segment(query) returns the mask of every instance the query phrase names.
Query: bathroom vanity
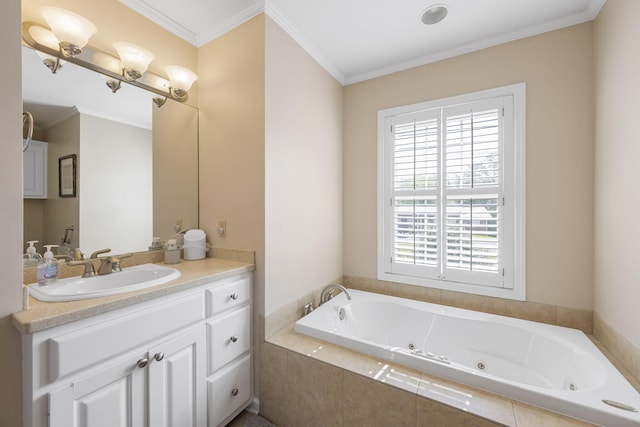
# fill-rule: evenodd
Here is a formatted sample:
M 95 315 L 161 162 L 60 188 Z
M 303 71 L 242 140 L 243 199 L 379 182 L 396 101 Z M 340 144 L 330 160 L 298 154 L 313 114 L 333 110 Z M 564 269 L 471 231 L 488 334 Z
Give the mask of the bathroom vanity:
M 91 427 L 138 426 L 189 426 L 198 427 L 223 425 L 252 402 L 251 273 L 253 265 L 223 260 L 207 259 L 201 261 L 180 263 L 176 267 L 184 273 L 180 278 L 161 286 L 118 296 L 60 303 L 43 303 L 33 300 L 29 310 L 13 314 L 14 326 L 22 332 L 24 425 L 36 427 L 65 427 L 79 425 Z

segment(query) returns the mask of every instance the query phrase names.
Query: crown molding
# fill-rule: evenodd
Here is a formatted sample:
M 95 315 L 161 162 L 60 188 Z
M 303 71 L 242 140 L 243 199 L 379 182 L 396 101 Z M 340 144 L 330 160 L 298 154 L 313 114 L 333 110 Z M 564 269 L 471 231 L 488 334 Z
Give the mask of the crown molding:
M 178 23 L 170 17 L 160 12 L 155 8 L 151 6 L 143 0 L 117 0 L 121 3 L 174 34 L 182 39 L 195 46 L 197 42 L 197 34 Z
M 346 76 L 338 70 L 338 68 L 307 39 L 303 35 L 300 31 L 285 18 L 269 0 L 265 0 L 265 13 L 271 18 L 309 54 L 312 58 L 341 84 L 344 86 L 347 80 Z

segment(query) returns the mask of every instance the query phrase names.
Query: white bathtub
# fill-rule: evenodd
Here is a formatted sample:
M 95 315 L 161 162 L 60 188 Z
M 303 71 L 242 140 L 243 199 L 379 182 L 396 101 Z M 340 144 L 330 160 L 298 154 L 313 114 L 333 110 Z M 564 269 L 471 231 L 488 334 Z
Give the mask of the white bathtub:
M 640 395 L 611 364 L 583 332 L 573 329 L 360 291 L 350 290 L 353 299 L 349 302 L 343 293 L 301 319 L 295 325 L 295 331 L 358 351 L 422 371 L 466 384 L 590 422 L 610 427 L 619 426 L 640 426 L 640 412 L 632 412 L 633 407 L 640 410 Z

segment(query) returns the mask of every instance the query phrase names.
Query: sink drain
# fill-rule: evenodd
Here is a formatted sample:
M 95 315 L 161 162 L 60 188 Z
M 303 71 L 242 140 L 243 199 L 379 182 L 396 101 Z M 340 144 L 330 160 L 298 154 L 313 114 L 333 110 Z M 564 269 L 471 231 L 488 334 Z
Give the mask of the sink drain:
M 480 361 L 479 360 L 476 364 L 476 367 L 480 370 L 486 370 L 487 366 L 484 362 Z

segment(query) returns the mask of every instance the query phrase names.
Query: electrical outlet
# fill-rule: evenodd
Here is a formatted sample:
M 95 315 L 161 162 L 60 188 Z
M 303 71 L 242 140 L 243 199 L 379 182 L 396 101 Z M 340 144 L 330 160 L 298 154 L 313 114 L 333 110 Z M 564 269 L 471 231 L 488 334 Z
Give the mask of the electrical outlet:
M 226 237 L 226 220 L 222 219 L 219 219 L 218 221 L 217 232 L 218 236 L 222 238 Z
M 183 222 L 181 218 L 177 219 L 175 224 L 174 229 L 176 233 L 180 232 L 182 230 Z

